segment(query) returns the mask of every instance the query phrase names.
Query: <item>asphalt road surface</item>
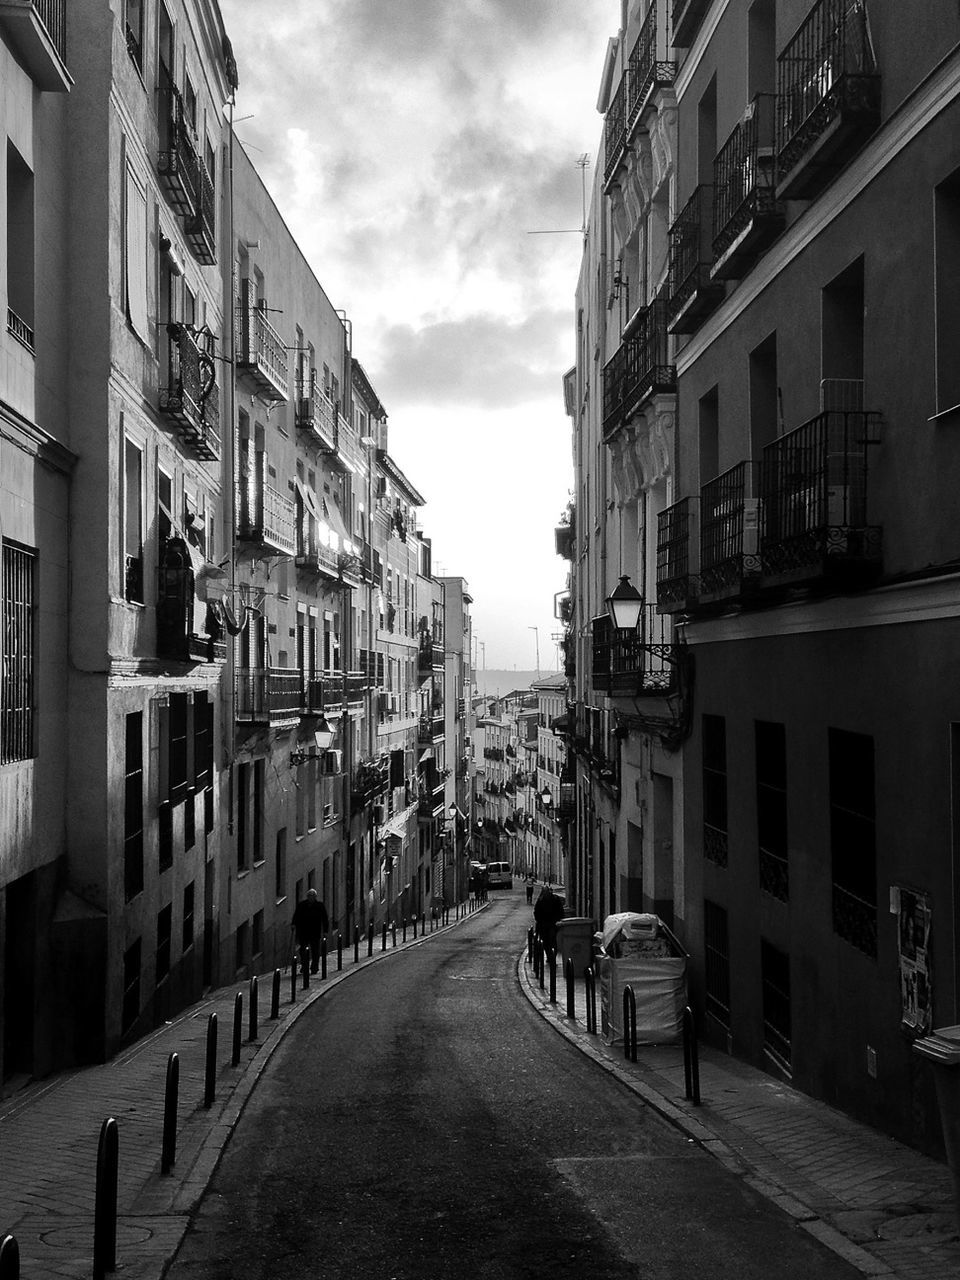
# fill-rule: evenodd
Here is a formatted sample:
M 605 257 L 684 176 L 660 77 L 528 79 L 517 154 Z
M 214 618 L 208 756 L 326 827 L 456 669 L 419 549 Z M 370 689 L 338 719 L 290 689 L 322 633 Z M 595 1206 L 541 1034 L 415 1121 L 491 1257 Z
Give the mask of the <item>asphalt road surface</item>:
M 662 1119 L 542 1021 L 519 990 L 515 967 L 531 917 L 520 892 L 494 895 L 489 910 L 359 973 L 319 1000 L 287 1035 L 253 1094 L 170 1272 L 169 1280 L 478 1280 L 614 1280 L 633 1275 L 648 1280 L 852 1280 L 860 1275 Z

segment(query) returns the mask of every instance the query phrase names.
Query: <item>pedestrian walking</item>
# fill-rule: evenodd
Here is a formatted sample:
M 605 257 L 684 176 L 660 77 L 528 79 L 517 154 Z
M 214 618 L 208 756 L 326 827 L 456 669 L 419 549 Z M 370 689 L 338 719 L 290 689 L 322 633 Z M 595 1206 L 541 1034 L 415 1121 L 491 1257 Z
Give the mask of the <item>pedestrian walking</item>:
M 535 881 L 531 872 L 526 879 L 526 900 L 528 904 L 531 904 L 533 900 L 533 893 L 535 885 Z
M 564 916 L 564 906 L 562 900 L 552 892 L 549 883 L 545 883 L 534 907 L 535 929 L 548 952 L 556 949 L 557 922 Z
M 327 911 L 316 890 L 311 888 L 295 908 L 291 928 L 295 935 L 299 950 L 301 968 L 305 969 L 308 962 L 312 973 L 318 973 L 320 958 L 321 942 L 329 927 Z

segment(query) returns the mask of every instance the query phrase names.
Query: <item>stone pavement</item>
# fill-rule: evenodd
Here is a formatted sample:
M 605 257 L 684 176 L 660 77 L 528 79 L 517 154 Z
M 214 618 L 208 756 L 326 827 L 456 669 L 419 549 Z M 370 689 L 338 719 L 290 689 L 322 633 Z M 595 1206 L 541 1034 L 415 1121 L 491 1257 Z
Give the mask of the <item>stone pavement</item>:
M 586 1030 L 586 994 L 583 979 L 575 983 L 575 1018 L 566 1016 L 566 992 L 562 971 L 557 972 L 557 1004 L 549 1001 L 549 974 L 542 989 L 524 950 L 518 962 L 518 976 L 525 995 L 554 1028 L 743 1180 L 790 1215 L 799 1228 L 809 1232 L 867 1276 L 903 1280 L 942 1280 L 960 1276 L 960 1242 L 954 1210 L 951 1176 L 947 1167 L 811 1098 L 760 1071 L 707 1046 L 699 1046 L 701 1106 L 686 1101 L 682 1046 L 639 1045 L 637 1064 L 624 1060 L 622 1040 L 610 1045 Z M 597 989 L 597 1023 L 600 1027 L 600 993 Z
M 328 958 L 328 977 L 311 976 L 308 990 L 298 981 L 293 1003 L 289 967 L 281 976 L 279 1018 L 271 1019 L 272 974 L 261 975 L 257 984 L 257 1038 L 250 1039 L 250 984 L 245 982 L 217 990 L 107 1063 L 62 1074 L 28 1087 L 0 1102 L 0 1238 L 11 1233 L 18 1242 L 22 1280 L 92 1277 L 96 1165 L 100 1127 L 107 1116 L 117 1120 L 119 1147 L 117 1274 L 131 1280 L 158 1280 L 174 1254 L 253 1087 L 285 1033 L 316 999 L 357 971 L 458 926 L 453 911 L 448 926 L 430 927 L 414 941 L 410 926 L 405 945 L 401 929 L 382 951 L 382 935 L 376 935 L 371 957 L 362 937 L 356 965 L 352 947 L 343 953 L 343 969 L 338 973 L 336 950 Z M 161 1175 L 160 1166 L 166 1070 L 170 1053 L 177 1053 L 179 1066 L 178 1138 L 175 1164 L 169 1175 Z M 204 1107 L 207 1030 L 210 1014 L 217 1014 L 216 1100 L 210 1109 Z M 236 993 L 243 994 L 240 1064 L 232 1066 Z

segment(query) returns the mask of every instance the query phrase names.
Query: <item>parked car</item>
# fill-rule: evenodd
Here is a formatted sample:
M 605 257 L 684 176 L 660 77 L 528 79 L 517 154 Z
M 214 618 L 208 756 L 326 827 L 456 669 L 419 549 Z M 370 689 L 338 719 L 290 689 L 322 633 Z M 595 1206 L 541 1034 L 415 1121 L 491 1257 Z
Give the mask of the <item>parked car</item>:
M 503 888 L 512 889 L 513 882 L 511 865 L 507 862 L 494 861 L 487 864 L 488 888 Z

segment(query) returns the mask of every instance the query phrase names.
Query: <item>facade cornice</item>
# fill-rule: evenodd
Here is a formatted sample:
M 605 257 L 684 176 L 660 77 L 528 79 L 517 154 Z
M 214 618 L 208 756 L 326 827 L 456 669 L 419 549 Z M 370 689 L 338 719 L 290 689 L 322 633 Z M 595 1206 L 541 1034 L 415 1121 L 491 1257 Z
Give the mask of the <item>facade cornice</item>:
M 22 415 L 11 405 L 0 399 L 0 435 L 16 447 L 35 457 L 42 463 L 54 470 L 67 474 L 72 471 L 79 457 L 45 430 Z

